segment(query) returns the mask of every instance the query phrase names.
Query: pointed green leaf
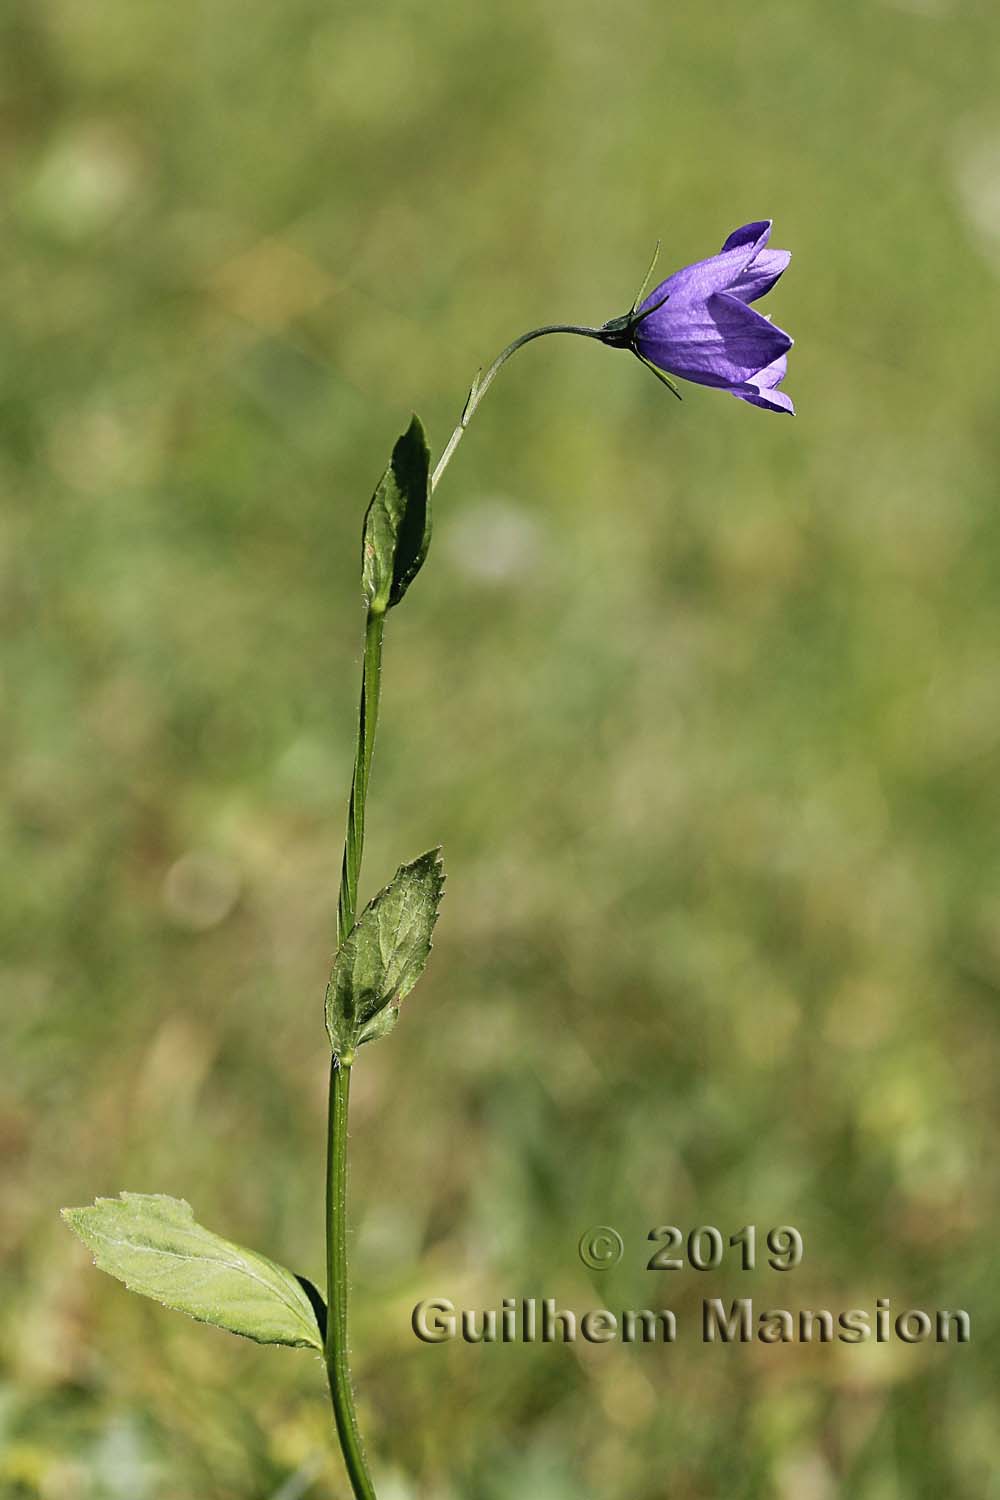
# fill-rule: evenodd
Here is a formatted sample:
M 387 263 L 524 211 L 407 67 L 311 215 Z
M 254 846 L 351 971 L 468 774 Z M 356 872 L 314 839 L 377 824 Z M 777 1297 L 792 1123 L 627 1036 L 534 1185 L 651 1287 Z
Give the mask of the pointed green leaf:
M 365 598 L 371 611 L 381 613 L 399 603 L 425 560 L 431 537 L 430 487 L 430 455 L 424 428 L 415 414 L 408 429 L 396 442 L 390 463 L 378 484 L 365 516 L 363 532 L 362 574 Z
M 312 1301 L 297 1276 L 269 1259 L 231 1243 L 196 1224 L 189 1203 L 166 1196 L 123 1192 L 118 1198 L 99 1198 L 93 1206 L 61 1210 L 63 1218 L 92 1252 L 97 1266 L 125 1283 L 127 1287 L 193 1317 L 257 1341 L 322 1349 L 323 1343 Z
M 338 951 L 326 996 L 326 1020 L 331 1043 L 337 1055 L 349 1053 L 362 1043 L 386 1034 L 395 1022 L 398 1004 L 414 986 L 427 961 L 444 883 L 439 848 L 400 868 L 390 883 L 373 898 Z

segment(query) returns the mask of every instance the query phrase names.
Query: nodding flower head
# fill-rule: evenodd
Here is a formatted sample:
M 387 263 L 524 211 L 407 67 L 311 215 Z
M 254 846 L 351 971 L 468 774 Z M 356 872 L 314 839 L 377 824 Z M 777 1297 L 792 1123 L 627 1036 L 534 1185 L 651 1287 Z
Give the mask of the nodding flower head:
M 602 330 L 606 344 L 629 348 L 679 395 L 671 376 L 727 391 L 750 404 L 771 410 L 794 413 L 793 401 L 778 388 L 786 373 L 787 353 L 793 342 L 789 335 L 749 305 L 771 290 L 790 262 L 790 252 L 768 248 L 771 220 L 745 224 L 730 235 L 718 254 L 673 273 L 623 317 L 610 320 Z

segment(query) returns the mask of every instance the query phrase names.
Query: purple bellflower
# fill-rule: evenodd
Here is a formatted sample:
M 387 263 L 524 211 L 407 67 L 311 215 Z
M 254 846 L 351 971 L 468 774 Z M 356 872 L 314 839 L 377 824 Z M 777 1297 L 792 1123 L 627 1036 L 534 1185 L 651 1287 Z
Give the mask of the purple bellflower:
M 605 342 L 629 349 L 679 395 L 671 376 L 727 391 L 750 404 L 766 409 L 794 414 L 793 402 L 779 387 L 787 371 L 787 353 L 794 340 L 749 305 L 768 293 L 790 263 L 790 252 L 768 248 L 771 220 L 747 224 L 728 236 L 719 254 L 676 271 L 640 302 L 644 286 L 629 313 L 604 325 Z

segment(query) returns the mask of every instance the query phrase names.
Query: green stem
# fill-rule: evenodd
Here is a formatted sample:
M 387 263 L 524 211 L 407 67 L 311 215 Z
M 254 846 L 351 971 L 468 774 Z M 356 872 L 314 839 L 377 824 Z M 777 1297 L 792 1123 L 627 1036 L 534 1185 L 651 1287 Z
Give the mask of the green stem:
M 343 942 L 355 924 L 358 884 L 363 855 L 366 804 L 377 725 L 380 697 L 382 649 L 385 613 L 368 611 L 366 622 L 362 685 L 355 764 L 352 782 L 338 906 L 338 944 Z
M 325 1356 L 334 1417 L 355 1500 L 377 1500 L 362 1446 L 351 1384 L 348 1353 L 346 1214 L 348 1105 L 353 1054 L 332 1057 L 329 1084 L 326 1199 L 327 1281 L 328 1311 Z M 356 923 L 359 878 L 364 844 L 366 806 L 379 709 L 384 612 L 369 609 L 366 620 L 364 660 L 355 765 L 352 782 L 338 905 L 338 944 L 343 942 Z M 477 408 L 505 361 L 524 344 L 549 333 L 571 333 L 608 342 L 606 331 L 580 326 L 559 324 L 531 330 L 512 342 L 473 383 L 460 419 L 430 479 L 430 490 L 434 491 Z
M 377 1500 L 361 1442 L 351 1383 L 348 1352 L 347 1263 L 346 1235 L 347 1127 L 352 1055 L 332 1057 L 329 1084 L 326 1202 L 327 1284 L 328 1311 L 325 1357 L 334 1416 L 345 1463 L 356 1500 Z M 357 906 L 357 892 L 363 854 L 366 804 L 379 710 L 384 613 L 369 611 L 366 620 L 364 659 L 355 766 L 352 783 L 338 906 L 338 942 L 342 942 L 354 926 Z
M 556 324 L 543 326 L 525 333 L 515 340 L 500 353 L 484 374 L 480 373 L 473 383 L 460 419 L 431 476 L 430 489 L 433 494 L 475 411 L 504 363 L 521 347 L 534 339 L 554 333 L 573 334 L 608 342 L 606 330 L 577 325 Z
M 328 1129 L 327 1231 L 327 1277 L 329 1305 L 325 1356 L 334 1415 L 345 1464 L 356 1500 L 377 1500 L 363 1450 L 351 1385 L 348 1348 L 346 1219 L 347 1129 L 351 1068 L 348 1060 L 335 1058 L 331 1070 Z

